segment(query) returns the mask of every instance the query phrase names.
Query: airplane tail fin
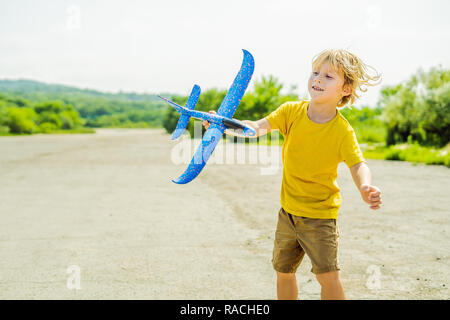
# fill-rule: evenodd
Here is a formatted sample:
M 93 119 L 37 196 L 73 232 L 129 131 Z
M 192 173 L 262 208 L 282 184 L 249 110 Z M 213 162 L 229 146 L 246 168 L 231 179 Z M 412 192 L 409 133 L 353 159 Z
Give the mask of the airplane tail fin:
M 178 137 L 182 135 L 188 124 L 190 118 L 189 114 L 185 114 L 180 112 L 181 114 L 176 127 L 172 135 L 172 140 L 174 140 L 178 138 Z M 200 93 L 200 88 L 198 85 L 194 85 L 185 107 L 191 110 L 193 110 L 195 107 L 198 101 Z
M 193 109 L 195 109 L 195 107 L 198 101 L 200 94 L 201 91 L 199 86 L 198 85 L 194 85 L 185 107 L 192 110 Z

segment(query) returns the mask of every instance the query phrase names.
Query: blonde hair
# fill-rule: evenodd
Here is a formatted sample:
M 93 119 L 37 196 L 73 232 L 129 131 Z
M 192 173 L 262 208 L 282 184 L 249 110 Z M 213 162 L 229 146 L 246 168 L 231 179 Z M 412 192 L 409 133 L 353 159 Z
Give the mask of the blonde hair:
M 314 57 L 312 63 L 313 70 L 323 64 L 326 60 L 336 72 L 341 72 L 344 77 L 344 86 L 349 85 L 351 89 L 351 94 L 343 97 L 338 103 L 338 107 L 342 107 L 349 103 L 353 104 L 355 100 L 360 97 L 356 92 L 357 89 L 362 92 L 366 92 L 367 88 L 361 86 L 373 86 L 378 85 L 381 81 L 381 75 L 372 67 L 366 64 L 359 58 L 355 55 L 343 49 L 326 49 Z M 377 73 L 373 76 L 368 75 L 368 68 L 372 69 Z M 379 81 L 375 83 L 370 83 L 370 81 Z

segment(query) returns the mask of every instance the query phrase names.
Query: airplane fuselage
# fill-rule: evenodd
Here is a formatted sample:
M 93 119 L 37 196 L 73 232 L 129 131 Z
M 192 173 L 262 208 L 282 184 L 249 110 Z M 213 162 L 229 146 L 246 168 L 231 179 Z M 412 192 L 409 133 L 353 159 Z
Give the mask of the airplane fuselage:
M 182 114 L 186 114 L 193 118 L 200 120 L 205 120 L 211 123 L 215 123 L 220 125 L 224 125 L 226 128 L 235 129 L 241 129 L 243 130 L 242 134 L 246 136 L 252 136 L 257 135 L 253 128 L 250 127 L 239 120 L 219 115 L 201 111 L 196 110 L 192 110 L 179 106 L 183 109 L 180 110 Z

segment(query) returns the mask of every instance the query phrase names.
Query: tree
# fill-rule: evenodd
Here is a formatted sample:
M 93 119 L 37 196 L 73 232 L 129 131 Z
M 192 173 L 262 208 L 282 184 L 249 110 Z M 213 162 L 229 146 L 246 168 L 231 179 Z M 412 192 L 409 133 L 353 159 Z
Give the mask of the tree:
M 450 119 L 450 70 L 446 70 L 440 66 L 432 68 L 427 72 L 420 70 L 414 75 L 404 84 L 383 88 L 381 92 L 381 98 L 378 105 L 384 109 L 382 117 L 388 129 L 386 141 L 388 145 L 410 141 L 415 141 L 423 145 L 431 145 L 441 147 L 449 143 Z

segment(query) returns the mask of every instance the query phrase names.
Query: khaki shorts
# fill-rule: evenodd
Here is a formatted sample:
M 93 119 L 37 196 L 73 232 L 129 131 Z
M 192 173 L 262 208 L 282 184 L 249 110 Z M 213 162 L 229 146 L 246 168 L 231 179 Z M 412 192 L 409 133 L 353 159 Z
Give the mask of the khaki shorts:
M 338 270 L 340 270 L 337 259 L 337 250 L 339 233 L 335 219 L 316 219 L 292 215 L 281 208 L 279 212 L 277 228 L 275 234 L 272 264 L 276 271 L 284 273 L 295 273 L 303 258 L 306 252 L 311 261 L 312 267 L 311 272 L 318 274 Z

